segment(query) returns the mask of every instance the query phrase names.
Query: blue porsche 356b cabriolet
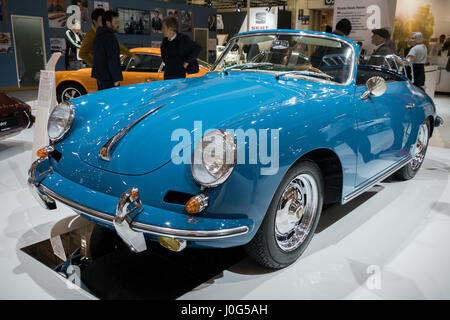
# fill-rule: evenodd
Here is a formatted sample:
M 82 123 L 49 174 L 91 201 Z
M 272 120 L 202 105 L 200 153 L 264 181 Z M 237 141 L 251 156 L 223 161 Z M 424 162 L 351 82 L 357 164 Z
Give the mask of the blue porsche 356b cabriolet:
M 29 185 L 39 202 L 47 209 L 56 209 L 56 201 L 67 205 L 77 213 L 115 232 L 135 252 L 146 250 L 148 241 L 157 241 L 170 250 L 181 251 L 187 246 L 209 248 L 227 247 L 244 245 L 249 255 L 262 265 L 272 268 L 282 268 L 294 262 L 306 248 L 313 236 L 324 204 L 348 202 L 392 174 L 403 180 L 412 179 L 421 166 L 434 128 L 440 124 L 433 102 L 422 89 L 414 86 L 402 73 L 395 70 L 358 64 L 359 46 L 350 40 L 333 34 L 290 30 L 272 30 L 238 34 L 232 38 L 211 71 L 203 77 L 147 83 L 101 91 L 59 104 L 53 110 L 48 122 L 50 145 L 40 150 L 29 171 Z

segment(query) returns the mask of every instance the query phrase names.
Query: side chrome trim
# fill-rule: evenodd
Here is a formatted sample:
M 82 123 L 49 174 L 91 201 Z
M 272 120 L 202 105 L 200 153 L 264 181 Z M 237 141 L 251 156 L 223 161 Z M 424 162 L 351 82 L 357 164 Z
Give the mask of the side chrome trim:
M 187 240 L 211 240 L 227 238 L 246 234 L 249 230 L 248 226 L 242 226 L 234 228 L 218 230 L 190 230 L 176 229 L 151 225 L 133 221 L 131 225 L 132 229 L 136 231 L 154 235 Z M 50 197 L 70 207 L 78 213 L 82 214 L 109 224 L 113 225 L 114 216 L 93 209 L 77 203 L 71 200 L 65 198 L 44 186 L 40 185 L 38 188 Z
M 132 122 L 122 129 L 103 145 L 103 146 L 100 150 L 98 155 L 102 160 L 106 161 L 110 161 L 111 157 L 110 152 L 119 141 L 136 125 L 145 118 L 151 114 L 155 112 L 166 105 L 167 104 L 163 104 L 150 110 Z
M 409 155 L 406 159 L 396 165 L 392 168 L 379 175 L 378 177 L 373 180 L 369 181 L 368 183 L 362 186 L 345 197 L 344 196 L 343 204 L 347 203 L 348 202 L 358 196 L 367 191 L 372 187 L 389 176 L 391 175 L 398 170 L 409 163 L 412 159 L 413 158 Z

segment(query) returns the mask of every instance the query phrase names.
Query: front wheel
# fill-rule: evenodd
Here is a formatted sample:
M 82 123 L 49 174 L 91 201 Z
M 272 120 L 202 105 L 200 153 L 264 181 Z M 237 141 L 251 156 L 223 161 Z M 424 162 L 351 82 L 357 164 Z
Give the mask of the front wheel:
M 57 97 L 58 103 L 64 102 L 81 96 L 86 94 L 87 93 L 84 87 L 81 85 L 77 83 L 73 82 L 64 82 L 59 85 L 57 89 Z
M 426 152 L 428 145 L 430 134 L 430 126 L 429 121 L 430 120 L 426 119 L 419 128 L 418 137 L 416 143 L 413 157 L 411 161 L 406 165 L 399 170 L 393 175 L 400 180 L 407 180 L 411 179 L 416 175 L 420 168 L 422 164 L 425 157 Z
M 323 178 L 319 168 L 313 161 L 305 160 L 300 162 L 294 167 L 290 169 L 281 182 L 276 192 L 263 221 L 255 236 L 245 248 L 249 256 L 265 267 L 276 269 L 281 269 L 295 262 L 307 247 L 313 236 L 321 214 L 323 201 Z

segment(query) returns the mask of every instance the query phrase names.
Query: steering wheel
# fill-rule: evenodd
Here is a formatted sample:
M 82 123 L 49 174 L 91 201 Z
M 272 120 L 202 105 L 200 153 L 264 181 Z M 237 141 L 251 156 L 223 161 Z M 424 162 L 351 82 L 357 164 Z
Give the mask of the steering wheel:
M 323 74 L 327 74 L 326 73 L 319 69 L 312 66 L 304 65 L 300 66 L 295 69 L 295 71 L 299 71 L 307 69 L 307 70 L 311 70 L 311 71 Z
M 251 59 L 250 60 L 249 62 L 263 62 L 262 60 L 265 58 L 268 53 L 267 50 L 263 50 L 260 52 Z M 260 60 L 260 61 L 257 60 L 261 59 Z

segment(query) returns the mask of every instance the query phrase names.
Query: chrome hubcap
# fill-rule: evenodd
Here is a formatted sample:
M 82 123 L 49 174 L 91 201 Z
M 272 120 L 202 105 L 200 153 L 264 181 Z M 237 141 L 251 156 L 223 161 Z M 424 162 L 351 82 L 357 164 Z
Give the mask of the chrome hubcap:
M 429 137 L 428 128 L 426 124 L 422 124 L 419 129 L 418 137 L 415 148 L 414 153 L 413 160 L 412 158 L 411 165 L 412 169 L 415 170 L 420 167 L 420 166 L 424 159 L 427 146 Z
M 284 251 L 292 251 L 298 248 L 305 240 L 312 228 L 317 211 L 318 201 L 318 189 L 316 181 L 311 175 L 305 174 L 301 174 L 294 178 L 285 189 L 278 204 L 277 208 L 275 224 L 275 235 L 278 246 Z
M 68 101 L 74 98 L 81 96 L 81 94 L 77 89 L 73 88 L 68 88 L 64 90 L 62 94 L 62 101 Z

